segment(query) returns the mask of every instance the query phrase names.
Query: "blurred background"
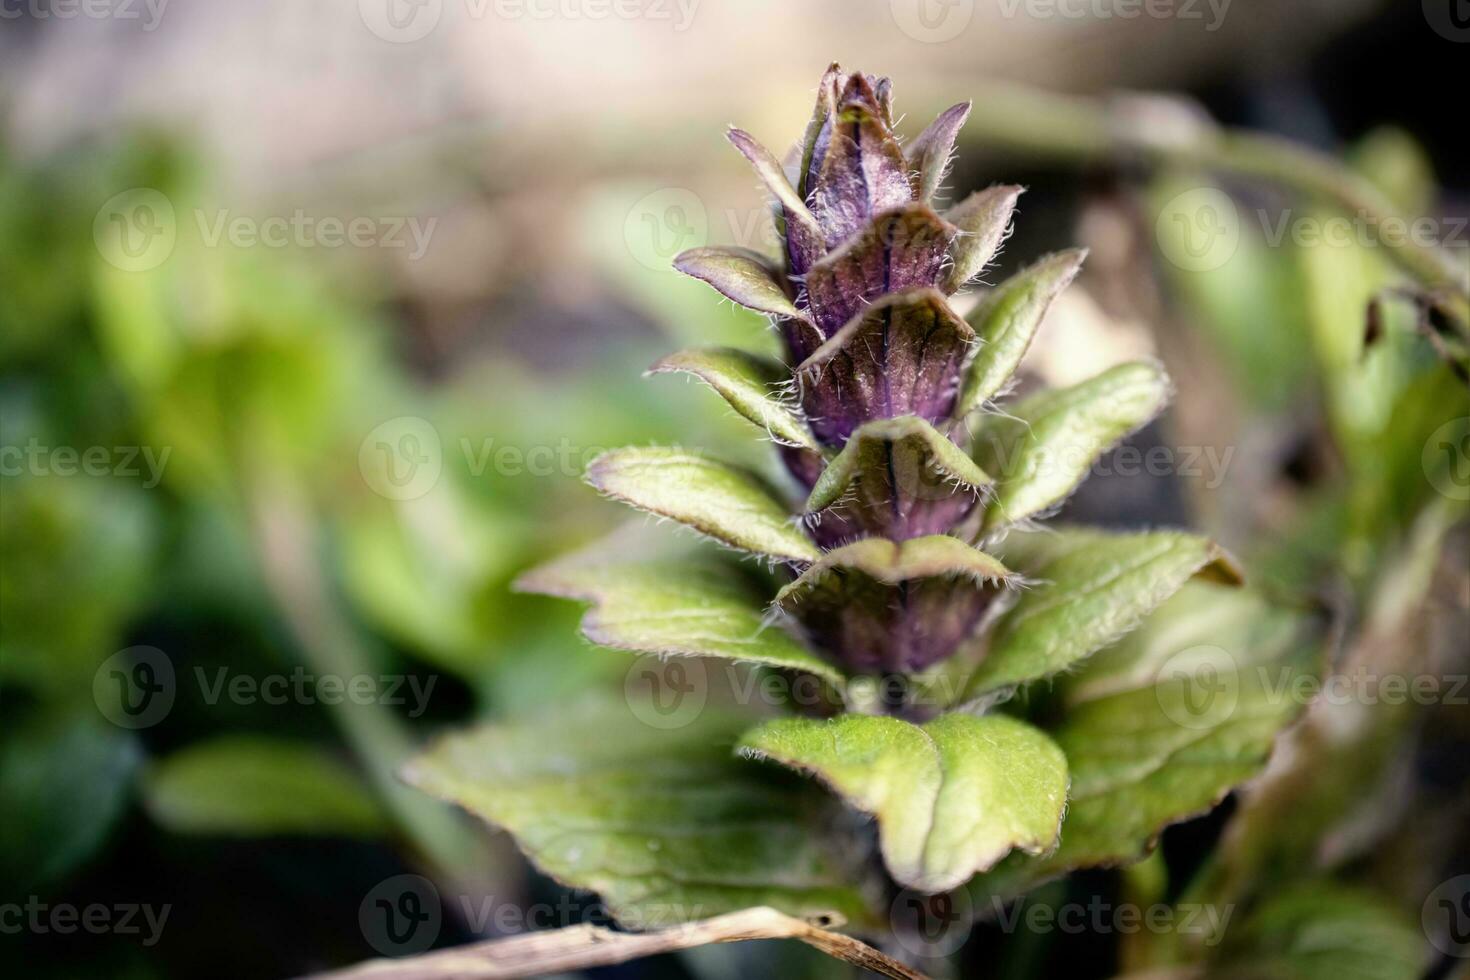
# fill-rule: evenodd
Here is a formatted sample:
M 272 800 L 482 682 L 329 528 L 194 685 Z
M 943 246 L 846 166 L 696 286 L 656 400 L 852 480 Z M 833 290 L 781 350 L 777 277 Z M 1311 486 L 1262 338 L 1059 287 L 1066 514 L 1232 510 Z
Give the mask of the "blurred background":
M 1470 913 L 1435 926 L 1431 892 L 1470 870 L 1470 690 L 1451 691 L 1470 661 L 1470 410 L 1464 328 L 1424 288 L 1425 249 L 1394 245 L 1323 191 L 1345 186 L 1422 225 L 1449 282 L 1470 276 L 1470 174 L 1462 100 L 1470 19 L 1462 0 L 804 0 L 254 0 L 0 0 L 0 960 L 11 977 L 280 977 L 596 916 L 595 907 L 532 872 L 510 843 L 401 786 L 393 773 L 416 746 L 463 722 L 550 711 L 587 688 L 620 689 L 630 660 L 579 640 L 575 606 L 509 591 L 519 570 L 606 533 L 623 517 L 579 481 L 583 465 L 603 447 L 675 440 L 768 468 L 773 461 L 719 400 L 680 380 L 639 377 L 654 358 L 681 345 L 775 345 L 762 321 L 669 271 L 671 256 L 693 245 L 771 243 L 763 195 L 721 130 L 735 122 L 778 151 L 799 137 L 827 63 L 893 76 L 907 135 L 949 103 L 976 100 L 948 186 L 954 199 L 1001 180 L 1030 188 L 991 284 L 1042 252 L 1079 243 L 1093 250 L 1082 279 L 1053 312 L 1025 366 L 1030 379 L 1064 384 L 1140 354 L 1162 357 L 1179 387 L 1170 413 L 1102 463 L 1066 513 L 1112 526 L 1188 525 L 1219 537 L 1261 583 L 1336 611 L 1339 670 L 1445 679 L 1421 704 L 1362 698 L 1316 707 L 1254 793 L 1166 834 L 1161 858 L 1183 874 L 1221 846 L 1259 888 L 1316 880 L 1368 892 L 1421 939 L 1415 969 L 1431 976 L 1465 965 L 1435 929 L 1470 929 Z M 1111 975 L 1128 967 L 1114 936 L 1015 937 L 981 924 L 955 964 L 960 975 Z M 681 978 L 849 976 L 851 969 L 786 945 L 753 944 L 658 959 L 597 974 Z M 410 941 L 384 932 L 369 913 L 406 875 L 423 876 L 440 910 Z M 1317 186 L 1258 165 L 1237 128 L 1320 151 Z M 1076 896 L 1119 893 L 1118 875 L 1099 871 L 1060 886 Z

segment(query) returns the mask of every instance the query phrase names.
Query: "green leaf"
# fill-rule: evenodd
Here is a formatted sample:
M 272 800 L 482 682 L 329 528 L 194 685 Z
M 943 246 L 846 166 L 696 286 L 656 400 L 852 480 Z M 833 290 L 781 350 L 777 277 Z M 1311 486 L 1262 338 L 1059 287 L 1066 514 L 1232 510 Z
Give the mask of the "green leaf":
M 736 758 L 730 748 L 752 720 L 748 715 L 707 710 L 679 730 L 662 730 L 639 722 L 624 702 L 592 701 L 521 723 L 480 727 L 445 739 L 413 763 L 406 775 L 411 783 L 506 830 L 540 869 L 567 885 L 597 892 L 617 918 L 638 928 L 668 925 L 764 904 L 803 919 L 836 911 L 858 926 L 873 921 L 864 899 L 849 882 L 822 822 L 824 799 L 801 781 Z
M 155 821 L 176 833 L 254 837 L 265 836 L 328 836 L 375 837 L 387 832 L 387 824 L 376 801 L 358 775 L 334 757 L 308 743 L 262 736 L 229 736 L 196 743 L 169 756 L 151 768 L 144 782 L 144 802 Z
M 1210 810 L 1234 787 L 1259 773 L 1278 735 L 1304 708 L 1299 682 L 1316 670 L 1322 644 L 1317 621 L 1296 616 L 1294 629 L 1278 629 L 1282 612 L 1256 596 L 1251 600 L 1255 613 L 1237 605 L 1234 624 L 1198 613 L 1214 598 L 1236 602 L 1223 586 L 1200 583 L 1155 613 L 1168 626 L 1139 641 L 1147 651 L 1167 632 L 1171 655 L 1157 659 L 1157 669 L 1137 673 L 1102 668 L 1098 676 L 1110 681 L 1089 700 L 1074 701 L 1052 735 L 1067 756 L 1072 780 L 1068 811 L 1057 852 L 1038 859 L 1008 859 L 972 885 L 978 898 L 1015 896 L 1039 882 L 1077 868 L 1130 864 L 1149 853 L 1163 827 Z M 1119 658 L 1123 664 L 1138 664 L 1157 657 L 1157 652 L 1131 651 Z M 1084 672 L 1074 698 L 1087 686 Z
M 26 722 L 7 731 L 0 753 L 0 798 L 5 799 L 5 818 L 0 821 L 0 878 L 6 890 L 19 894 L 57 881 L 96 853 L 127 806 L 129 791 L 143 755 L 133 734 L 100 722 L 93 707 L 90 716 L 55 716 Z M 10 714 L 19 711 L 13 699 L 6 709 Z
M 900 884 L 931 893 L 952 890 L 1017 847 L 1036 854 L 1054 845 L 1067 797 L 1067 762 L 1058 747 L 1042 732 L 1016 719 L 1000 716 L 945 715 L 920 727 L 890 716 L 844 715 L 831 720 L 782 719 L 769 722 L 747 734 L 740 742 L 740 751 L 816 775 L 857 808 L 877 817 L 882 854 L 889 872 Z
M 961 230 L 962 234 L 950 248 L 952 264 L 942 285 L 944 291 L 951 293 L 961 288 L 990 263 L 1008 233 L 1017 200 L 1024 188 L 1012 185 L 999 185 L 975 193 L 946 213 L 944 218 Z
M 516 589 L 593 602 L 594 606 L 582 620 L 582 631 L 593 643 L 618 649 L 678 656 L 708 656 L 802 671 L 819 676 L 840 690 L 842 673 L 815 656 L 783 630 L 765 622 L 764 609 L 769 596 L 744 570 L 706 556 L 687 554 L 643 554 L 621 533 L 594 547 L 566 557 L 527 574 L 517 581 Z
M 1045 258 L 1013 276 L 983 296 L 968 320 L 976 332 L 980 348 L 966 373 L 955 409 L 955 418 L 962 418 L 996 396 L 1014 373 L 1055 297 L 1075 278 L 1086 255 L 1085 249 L 1065 251 Z
M 1205 975 L 1211 980 L 1250 980 L 1265 977 L 1295 980 L 1413 980 L 1421 976 L 1428 952 L 1418 923 L 1405 915 L 1402 907 L 1373 892 L 1324 881 L 1297 885 L 1290 890 L 1270 896 L 1243 922 L 1225 934 L 1226 941 Z
M 804 316 L 781 286 L 780 271 L 767 257 L 748 249 L 729 247 L 702 247 L 685 251 L 676 257 L 673 264 L 679 271 L 705 282 L 725 296 L 740 305 L 760 312 L 779 316 L 798 317 Z
M 807 428 L 798 412 L 779 393 L 779 389 L 791 380 L 790 373 L 776 360 L 733 348 L 707 348 L 677 352 L 655 363 L 649 370 L 650 374 L 685 372 L 696 376 L 721 395 L 739 414 L 767 432 L 779 443 L 820 451 L 820 447 Z
M 1238 577 L 1223 550 L 1209 540 L 1181 532 L 1153 532 L 1122 534 L 1072 529 L 1012 536 L 1003 553 L 1007 566 L 1037 581 L 995 625 L 988 652 L 966 685 L 963 701 L 998 695 L 1017 686 L 1059 674 L 1131 630 L 1198 572 L 1226 580 Z
M 894 585 L 918 579 L 946 576 L 964 577 L 978 582 L 1005 583 L 1011 575 L 998 560 L 958 539 L 947 535 L 931 535 L 897 542 L 884 538 L 865 538 L 826 553 L 799 577 L 781 590 L 774 601 L 777 606 L 788 608 L 822 586 L 827 579 L 854 569 L 879 583 Z
M 1143 426 L 1163 409 L 1171 392 L 1168 379 L 1157 364 L 1139 362 L 1120 365 L 1075 386 L 1041 392 L 1008 409 L 1006 414 L 988 418 L 976 438 L 975 455 L 981 466 L 997 476 L 996 492 L 986 511 L 986 528 L 1021 521 L 1061 502 L 1085 477 L 1096 459 L 1128 434 Z
M 795 561 L 812 561 L 820 554 L 815 546 L 796 526 L 789 512 L 762 478 L 751 472 L 682 449 L 632 447 L 603 453 L 590 464 L 586 480 L 602 492 L 638 508 L 677 521 L 731 547 Z
M 992 480 L 972 459 L 929 423 L 915 416 L 870 421 L 854 432 L 843 449 L 826 468 L 814 486 L 806 504 L 806 511 L 813 513 L 826 509 L 846 495 L 855 483 L 860 484 L 874 476 L 880 477 L 884 490 L 910 495 L 933 492 L 934 476 L 947 485 L 946 492 L 961 492 L 960 488 L 980 489 Z M 895 479 L 900 486 L 890 486 Z

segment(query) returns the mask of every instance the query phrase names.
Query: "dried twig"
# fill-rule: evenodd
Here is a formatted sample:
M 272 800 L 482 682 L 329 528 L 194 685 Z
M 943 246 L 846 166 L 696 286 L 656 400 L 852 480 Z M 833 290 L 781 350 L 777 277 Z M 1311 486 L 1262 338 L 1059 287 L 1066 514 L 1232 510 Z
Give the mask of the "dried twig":
M 656 932 L 626 933 L 589 925 L 584 925 L 468 945 L 409 958 L 371 961 L 348 969 L 315 975 L 311 980 L 506 980 L 622 963 L 639 958 L 712 944 L 764 939 L 796 939 L 844 961 L 897 980 L 927 980 L 924 976 L 860 941 L 765 907 L 756 907 Z

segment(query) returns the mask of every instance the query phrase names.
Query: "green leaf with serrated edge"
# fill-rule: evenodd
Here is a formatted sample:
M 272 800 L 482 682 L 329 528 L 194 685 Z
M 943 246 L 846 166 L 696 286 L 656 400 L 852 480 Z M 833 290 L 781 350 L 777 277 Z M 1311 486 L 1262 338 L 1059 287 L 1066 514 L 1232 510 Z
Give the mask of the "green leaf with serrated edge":
M 777 389 L 790 381 L 790 372 L 776 360 L 734 348 L 705 348 L 678 352 L 655 363 L 649 370 L 650 374 L 685 372 L 698 377 L 718 393 L 742 416 L 766 431 L 780 443 L 820 451 L 820 447 L 806 427 L 798 412 L 777 394 Z
M 836 911 L 858 927 L 872 923 L 873 915 L 848 877 L 823 825 L 824 799 L 803 782 L 737 758 L 731 749 L 753 717 L 708 707 L 682 728 L 660 729 L 638 720 L 625 702 L 598 699 L 520 723 L 479 727 L 444 739 L 416 760 L 405 774 L 410 783 L 509 832 L 537 867 L 566 885 L 598 893 L 616 918 L 636 928 L 656 928 L 764 904 L 804 919 Z
M 1201 936 L 1201 944 L 1216 947 L 1204 975 L 1210 980 L 1256 980 L 1267 977 L 1295 980 L 1413 980 L 1423 975 L 1427 951 L 1420 922 L 1405 914 L 1402 904 L 1370 891 L 1346 886 L 1341 882 L 1324 880 L 1298 884 L 1266 898 L 1243 920 Z
M 523 575 L 514 586 L 519 590 L 593 602 L 580 626 L 591 642 L 611 648 L 670 656 L 714 657 L 812 673 L 841 691 L 844 676 L 831 665 L 813 655 L 785 631 L 766 622 L 763 611 L 769 597 L 746 571 L 714 556 L 686 550 L 646 554 L 627 533 L 619 533 L 583 551 L 569 555 Z
M 961 288 L 991 262 L 1008 233 L 1017 200 L 1024 188 L 1012 185 L 1000 185 L 975 193 L 945 213 L 944 218 L 963 232 L 950 247 L 951 266 L 942 285 L 944 292 L 952 293 Z
M 651 513 L 673 519 L 731 547 L 793 561 L 814 561 L 820 553 L 794 523 L 791 515 L 769 486 L 753 472 L 680 449 L 656 447 L 631 447 L 603 453 L 591 462 L 585 479 L 601 492 Z
M 1007 566 L 1035 582 L 995 624 L 987 653 L 965 686 L 964 702 L 995 695 L 1018 686 L 1059 674 L 1127 633 L 1197 573 L 1228 581 L 1239 577 L 1227 555 L 1209 539 L 1172 531 L 1115 534 L 1088 530 L 1059 530 L 1012 536 L 1002 551 Z
M 954 889 L 1016 848 L 1038 854 L 1053 846 L 1066 803 L 1068 776 L 1065 756 L 1044 733 L 1019 720 L 999 715 L 981 717 L 946 714 L 920 727 L 892 716 L 844 715 L 831 720 L 787 719 L 773 720 L 747 734 L 740 742 L 740 751 L 812 774 L 829 785 L 855 807 L 877 817 L 882 854 L 891 876 L 904 886 L 931 893 Z
M 909 167 L 915 174 L 915 189 L 919 199 L 929 201 L 938 191 L 946 173 L 957 137 L 971 110 L 971 103 L 965 102 L 953 106 L 943 112 L 915 138 L 904 152 Z
M 256 837 L 273 836 L 324 836 L 373 837 L 385 833 L 389 827 L 378 805 L 361 778 L 336 759 L 308 743 L 261 736 L 228 736 L 193 744 L 155 763 L 144 783 L 144 803 L 151 816 L 162 826 L 177 833 Z
M 1233 788 L 1262 770 L 1278 733 L 1302 711 L 1299 682 L 1318 668 L 1322 641 L 1317 622 L 1302 616 L 1295 630 L 1257 630 L 1242 622 L 1243 632 L 1221 632 L 1219 621 L 1194 617 L 1201 601 L 1190 595 L 1164 605 L 1154 615 L 1174 622 L 1175 656 L 1164 659 L 1152 676 L 1139 678 L 1137 688 L 1113 688 L 1099 697 L 1072 704 L 1052 735 L 1067 756 L 1072 780 L 1068 811 L 1056 853 L 1036 859 L 1009 858 L 970 884 L 977 901 L 1012 898 L 1038 883 L 1074 869 L 1130 863 L 1146 855 L 1165 826 L 1210 810 Z M 1277 614 L 1263 599 L 1254 599 L 1264 616 Z M 1196 587 L 1220 593 L 1224 586 L 1204 584 Z
M 788 608 L 830 576 L 843 571 L 856 570 L 881 583 L 892 585 L 917 579 L 944 576 L 961 576 L 977 581 L 1006 582 L 1011 574 L 999 560 L 949 535 L 930 535 L 897 542 L 882 538 L 865 538 L 826 553 L 799 577 L 781 590 L 774 601 L 778 607 Z
M 675 258 L 673 264 L 677 270 L 706 283 L 737 304 L 759 312 L 782 316 L 795 317 L 803 316 L 780 284 L 780 272 L 769 258 L 751 250 L 735 247 L 702 247 L 685 251 Z
M 979 348 L 965 375 L 955 409 L 955 418 L 962 418 L 996 396 L 1015 372 L 1053 300 L 1076 276 L 1086 255 L 1086 249 L 1073 249 L 1049 256 L 1011 277 L 984 295 L 967 319 L 977 334 Z
M 1162 410 L 1172 390 L 1161 367 L 1145 361 L 1120 365 L 1079 384 L 1067 388 L 1044 391 L 1007 408 L 1006 414 L 989 417 L 976 435 L 974 454 L 979 464 L 996 477 L 995 493 L 986 508 L 985 529 L 1021 521 L 1061 502 L 1080 484 L 1097 458 L 1130 433 L 1142 427 Z
M 890 467 L 890 447 L 895 444 L 903 446 L 927 472 L 931 472 L 960 487 L 978 489 L 989 484 L 992 480 L 970 457 L 926 421 L 915 416 L 870 421 L 854 432 L 843 449 L 829 464 L 815 484 L 806 504 L 806 511 L 813 513 L 826 509 L 846 494 L 854 482 L 862 479 L 864 473 L 879 468 L 886 473 Z

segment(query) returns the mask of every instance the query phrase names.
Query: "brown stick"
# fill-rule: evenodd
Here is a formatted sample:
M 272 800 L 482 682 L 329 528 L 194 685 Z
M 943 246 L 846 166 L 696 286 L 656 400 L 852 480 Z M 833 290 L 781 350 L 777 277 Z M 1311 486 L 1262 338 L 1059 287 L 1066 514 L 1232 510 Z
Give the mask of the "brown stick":
M 626 933 L 585 925 L 478 943 L 403 959 L 370 961 L 347 969 L 314 975 L 307 980 L 506 980 L 622 963 L 638 958 L 711 944 L 766 939 L 797 939 L 829 955 L 896 980 L 928 980 L 924 976 L 858 940 L 816 926 L 767 907 L 756 907 L 656 932 Z

